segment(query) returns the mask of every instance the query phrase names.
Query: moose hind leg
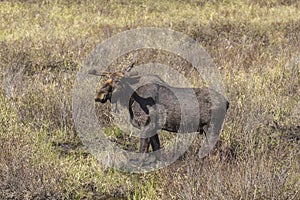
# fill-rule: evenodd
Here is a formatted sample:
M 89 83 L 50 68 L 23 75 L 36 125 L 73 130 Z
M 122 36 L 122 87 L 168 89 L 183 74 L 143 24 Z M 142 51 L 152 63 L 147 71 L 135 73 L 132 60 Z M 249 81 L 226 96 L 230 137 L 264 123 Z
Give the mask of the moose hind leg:
M 208 128 L 207 132 L 205 132 L 205 139 L 199 151 L 199 158 L 203 158 L 207 156 L 214 147 L 219 139 L 219 134 L 217 134 L 215 130 L 214 131 L 212 126 L 211 124 Z
M 219 139 L 220 134 L 222 130 L 222 128 L 224 121 L 225 116 L 223 115 L 218 115 L 218 119 L 212 120 L 212 121 L 208 126 L 204 128 L 205 135 L 205 139 L 199 151 L 199 157 L 202 158 L 206 157 L 215 146 Z

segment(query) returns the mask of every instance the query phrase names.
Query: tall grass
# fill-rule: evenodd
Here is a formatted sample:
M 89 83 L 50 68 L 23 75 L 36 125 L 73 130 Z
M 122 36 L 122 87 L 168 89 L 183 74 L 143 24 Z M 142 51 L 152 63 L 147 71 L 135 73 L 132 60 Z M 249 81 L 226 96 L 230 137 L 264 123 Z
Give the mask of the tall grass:
M 300 145 L 300 88 L 299 84 L 300 70 L 299 64 L 300 54 L 300 20 L 299 1 L 274 0 L 270 1 L 245 0 L 229 1 L 224 0 L 214 1 L 199 0 L 181 1 L 123 1 L 119 0 L 103 1 L 54 1 L 16 0 L 0 2 L 0 79 L 0 199 L 7 199 L 115 199 L 290 199 L 300 199 Z M 201 137 L 196 140 L 183 158 L 166 168 L 146 174 L 128 174 L 101 166 L 94 157 L 87 152 L 82 144 L 73 125 L 71 99 L 74 80 L 82 62 L 93 48 L 99 43 L 114 34 L 133 28 L 150 26 L 170 28 L 184 33 L 200 42 L 213 58 L 222 75 L 230 105 L 220 142 L 210 157 L 202 161 L 197 159 L 197 152 L 201 143 Z M 173 67 L 188 70 L 190 65 L 181 59 L 163 52 L 146 50 L 139 53 L 136 59 L 140 64 L 158 60 Z M 124 148 L 135 149 L 136 145 L 114 128 L 108 128 L 109 136 L 114 140 L 114 135 Z M 130 60 L 126 55 L 110 67 L 117 68 Z M 102 106 L 98 109 L 103 113 L 108 109 Z M 109 125 L 109 114 L 104 122 Z

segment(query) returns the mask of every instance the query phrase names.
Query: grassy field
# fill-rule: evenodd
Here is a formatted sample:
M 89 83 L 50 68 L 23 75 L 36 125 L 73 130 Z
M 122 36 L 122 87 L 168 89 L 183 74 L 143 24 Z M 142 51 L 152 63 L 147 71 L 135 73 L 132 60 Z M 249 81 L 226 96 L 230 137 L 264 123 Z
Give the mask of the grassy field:
M 1 78 L 0 91 L 0 199 L 172 199 L 300 199 L 300 63 L 300 2 L 296 0 L 239 0 L 235 1 L 223 0 L 156 1 L 94 0 L 83 1 L 59 0 L 14 0 L 0 2 L 0 74 Z M 138 27 L 163 27 L 182 32 L 195 39 L 210 53 L 221 73 L 230 105 L 220 142 L 210 157 L 202 161 L 197 160 L 197 153 L 201 144 L 200 138 L 195 141 L 184 157 L 166 168 L 143 174 L 129 174 L 101 166 L 93 156 L 87 153 L 76 132 L 72 116 L 72 92 L 73 84 L 82 62 L 97 44 L 115 34 Z M 137 61 L 141 63 L 150 61 L 161 53 L 149 51 L 137 57 Z M 167 55 L 161 55 L 162 61 L 175 67 L 183 63 Z

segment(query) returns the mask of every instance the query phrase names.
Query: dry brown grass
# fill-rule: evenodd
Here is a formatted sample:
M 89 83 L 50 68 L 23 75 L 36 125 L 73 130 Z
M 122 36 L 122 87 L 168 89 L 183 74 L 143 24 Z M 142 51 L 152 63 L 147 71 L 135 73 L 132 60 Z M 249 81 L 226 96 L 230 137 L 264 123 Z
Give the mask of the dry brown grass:
M 110 197 L 129 199 L 300 199 L 300 157 L 299 153 L 300 143 L 299 83 L 300 71 L 299 60 L 300 32 L 299 1 L 274 0 L 270 1 L 242 0 L 234 1 L 216 1 L 192 0 L 187 2 L 175 1 L 106 1 L 27 1 L 1 1 L 0 6 L 0 74 L 1 78 L 0 95 L 0 199 L 106 199 Z M 202 139 L 197 139 L 184 157 L 168 167 L 148 174 L 128 174 L 102 167 L 82 146 L 73 124 L 71 99 L 74 80 L 82 62 L 95 45 L 114 34 L 125 30 L 146 26 L 164 27 L 183 32 L 199 41 L 211 55 L 218 66 L 222 75 L 230 105 L 220 143 L 213 154 L 202 162 L 196 156 Z M 173 55 L 157 51 L 145 50 L 137 56 L 138 63 L 146 63 L 152 60 L 162 62 L 180 70 L 187 70 L 190 66 L 187 62 Z M 131 61 L 126 55 L 113 64 L 112 68 L 122 66 Z M 111 137 L 123 135 L 119 130 L 107 128 Z M 126 140 L 123 144 L 125 149 L 135 145 L 127 142 L 128 138 L 120 137 Z

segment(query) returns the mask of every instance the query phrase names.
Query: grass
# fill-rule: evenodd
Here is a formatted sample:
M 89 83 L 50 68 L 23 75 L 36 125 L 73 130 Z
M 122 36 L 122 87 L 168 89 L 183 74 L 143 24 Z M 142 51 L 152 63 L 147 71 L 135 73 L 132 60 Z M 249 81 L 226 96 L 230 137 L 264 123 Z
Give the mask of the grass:
M 300 75 L 299 59 L 300 31 L 300 2 L 291 0 L 259 1 L 255 0 L 219 1 L 194 0 L 186 1 L 123 1 L 119 0 L 103 1 L 55 1 L 16 0 L 0 2 L 0 74 L 1 78 L 0 93 L 0 199 L 7 199 L 256 199 L 300 199 L 300 157 L 299 153 L 300 133 L 299 79 Z M 154 172 L 142 174 L 129 174 L 101 166 L 97 160 L 85 150 L 75 129 L 72 114 L 72 88 L 81 64 L 93 48 L 102 41 L 119 32 L 139 27 L 149 26 L 170 28 L 182 32 L 199 41 L 210 54 L 219 68 L 225 85 L 227 97 L 230 101 L 230 107 L 220 142 L 210 157 L 202 162 L 197 159 L 197 153 L 201 142 L 200 138 L 195 141 L 184 157 L 167 167 Z M 167 64 L 176 69 L 189 69 L 190 65 L 174 55 L 169 55 L 162 51 L 141 50 L 137 55 L 137 60 L 140 64 L 155 61 Z M 137 143 L 114 128 L 108 127 L 107 132 L 108 137 L 127 149 L 137 149 Z M 116 68 L 129 62 L 130 55 L 125 55 L 112 64 L 111 68 Z M 110 125 L 108 107 L 100 107 L 98 112 L 107 113 L 100 123 Z M 163 133 L 163 144 L 167 144 L 168 134 Z

